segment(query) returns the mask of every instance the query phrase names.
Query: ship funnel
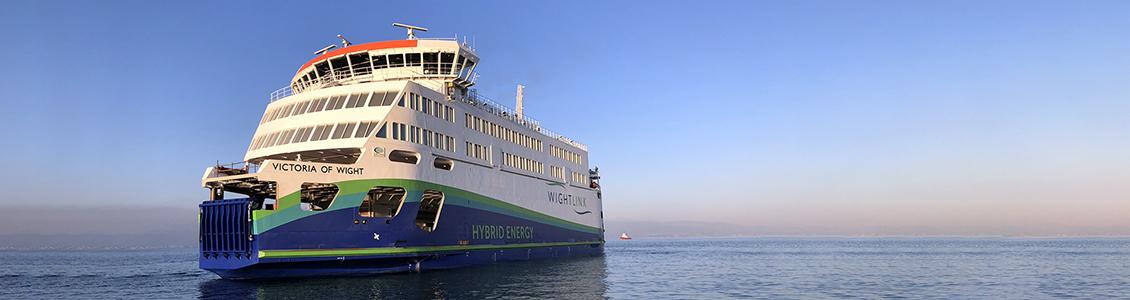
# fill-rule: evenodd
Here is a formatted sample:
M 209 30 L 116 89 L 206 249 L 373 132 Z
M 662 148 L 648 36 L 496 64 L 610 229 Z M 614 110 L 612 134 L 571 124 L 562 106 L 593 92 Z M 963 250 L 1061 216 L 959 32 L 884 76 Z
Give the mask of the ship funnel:
M 523 116 L 523 102 L 524 86 L 519 84 L 517 87 L 516 102 L 515 110 L 517 116 L 520 120 Z

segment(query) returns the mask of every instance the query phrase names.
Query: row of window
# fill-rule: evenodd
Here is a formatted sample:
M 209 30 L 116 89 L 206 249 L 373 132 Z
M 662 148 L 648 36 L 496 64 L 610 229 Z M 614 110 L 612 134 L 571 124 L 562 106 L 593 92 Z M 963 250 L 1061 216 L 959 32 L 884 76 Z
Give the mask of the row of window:
M 424 128 L 402 123 L 391 122 L 392 139 L 420 144 L 447 151 L 456 152 L 455 138 L 450 136 Z M 378 137 L 384 137 L 383 134 L 379 134 Z
M 378 121 L 365 121 L 356 123 L 325 124 L 278 131 L 258 137 L 253 141 L 252 150 L 285 144 L 334 139 L 367 137 L 377 130 L 376 136 L 382 138 L 386 137 L 386 126 L 382 126 L 377 131 Z M 455 152 L 455 138 L 450 136 L 419 127 L 402 123 L 392 122 L 387 126 L 392 128 L 391 135 L 392 139 L 416 143 L 451 152 Z M 543 174 L 544 168 L 543 162 L 504 152 L 504 165 L 537 174 Z M 468 157 L 491 162 L 491 147 L 470 142 L 466 142 L 466 153 Z M 550 175 L 564 182 L 565 168 L 550 165 Z M 419 158 L 416 154 L 406 156 L 401 160 L 390 154 L 390 160 L 405 162 L 415 164 Z M 579 172 L 571 172 L 573 183 L 587 183 L 587 177 Z M 446 159 L 442 162 L 437 160 L 435 163 L 437 168 L 451 170 L 451 161 Z
M 368 106 L 391 106 L 396 99 L 397 91 L 390 91 L 386 92 L 358 93 L 325 97 L 290 104 L 273 109 L 267 112 L 262 119 L 261 124 L 278 119 L 309 113 L 347 108 L 352 108 Z
M 444 104 L 439 101 L 434 101 L 429 98 L 413 93 L 408 93 L 408 108 L 445 120 L 452 123 L 455 123 L 455 111 L 453 107 Z
M 553 156 L 579 165 L 583 165 L 581 159 L 581 155 L 578 154 L 569 150 L 557 147 L 551 144 L 550 147 L 551 151 L 550 151 Z
M 466 156 L 489 162 L 490 160 L 490 147 L 474 143 L 468 141 L 465 146 Z
M 357 123 L 348 123 L 326 124 L 317 125 L 299 128 L 285 129 L 262 135 L 252 141 L 251 150 L 281 145 L 311 141 L 318 141 L 330 139 L 357 138 L 361 138 L 368 137 L 380 123 L 379 121 L 364 121 Z M 378 131 L 378 136 L 383 136 L 385 130 L 383 127 Z
M 587 183 L 587 177 L 583 174 L 579 172 L 573 172 L 571 173 L 572 177 L 572 182 L 577 183 L 583 184 Z
M 541 174 L 543 173 L 543 164 L 538 161 L 520 156 L 509 153 L 503 152 L 504 156 L 504 164 L 509 167 L 523 170 L 534 173 Z
M 451 52 L 403 53 L 374 55 L 370 56 L 367 52 L 346 55 L 317 63 L 313 68 L 292 84 L 293 89 L 300 91 L 311 85 L 318 83 L 321 77 L 332 76 L 339 79 L 372 74 L 375 69 L 406 67 L 412 67 L 416 68 L 426 75 L 440 74 L 445 75 L 457 75 L 462 78 L 469 74 L 475 63 L 469 57 L 459 56 Z
M 512 130 L 508 128 L 478 117 L 469 113 L 465 113 L 465 125 L 466 127 L 494 137 L 499 139 L 507 141 L 539 152 L 543 150 L 543 141 L 526 135 L 516 130 Z
M 552 177 L 556 178 L 561 181 L 565 181 L 565 173 L 564 168 L 557 166 L 550 165 L 550 173 Z

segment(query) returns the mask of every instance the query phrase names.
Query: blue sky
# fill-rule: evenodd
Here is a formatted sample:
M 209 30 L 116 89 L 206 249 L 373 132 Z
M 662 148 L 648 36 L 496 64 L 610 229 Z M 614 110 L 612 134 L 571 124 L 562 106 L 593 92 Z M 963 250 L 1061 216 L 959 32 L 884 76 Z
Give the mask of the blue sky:
M 404 37 L 390 22 L 404 22 L 432 28 L 425 37 L 473 36 L 482 60 L 478 89 L 498 101 L 510 104 L 516 83 L 526 85 L 526 111 L 548 127 L 590 145 L 591 162 L 602 168 L 608 219 L 715 221 L 811 233 L 936 232 L 961 234 L 1024 233 L 1103 232 L 1130 234 L 1130 154 L 1130 3 L 1114 1 L 966 1 L 504 2 L 361 2 L 330 4 L 308 2 L 208 3 L 8 1 L 0 12 L 0 56 L 8 58 L 0 75 L 0 119 L 6 128 L 0 205 L 129 205 L 191 208 L 207 194 L 197 186 L 204 168 L 213 162 L 240 160 L 271 91 L 283 86 L 313 51 L 334 42 L 339 33 L 358 43 Z

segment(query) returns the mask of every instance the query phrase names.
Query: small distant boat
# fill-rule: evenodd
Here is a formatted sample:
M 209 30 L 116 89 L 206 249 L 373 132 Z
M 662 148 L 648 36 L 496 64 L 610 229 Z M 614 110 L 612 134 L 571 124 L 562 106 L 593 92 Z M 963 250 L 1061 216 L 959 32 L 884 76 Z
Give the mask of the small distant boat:
M 632 238 L 626 233 L 622 233 L 619 237 L 620 240 L 631 240 Z

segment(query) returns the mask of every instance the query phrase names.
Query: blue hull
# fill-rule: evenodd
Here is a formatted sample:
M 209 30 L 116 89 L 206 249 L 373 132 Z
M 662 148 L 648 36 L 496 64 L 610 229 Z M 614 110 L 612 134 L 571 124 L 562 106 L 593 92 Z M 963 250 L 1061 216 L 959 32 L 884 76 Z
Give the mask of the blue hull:
M 499 250 L 475 250 L 437 253 L 423 256 L 417 255 L 364 256 L 329 259 L 288 259 L 271 262 L 263 261 L 238 269 L 213 269 L 209 270 L 226 279 L 242 280 L 247 279 L 262 279 L 296 277 L 353 276 L 362 276 L 379 274 L 416 272 L 464 267 L 478 265 L 505 262 L 603 255 L 603 244 L 598 243 L 588 245 L 528 248 L 515 248 Z
M 263 225 L 250 221 L 247 199 L 209 201 L 201 204 L 201 244 L 200 267 L 229 279 L 247 279 L 320 276 L 348 276 L 444 269 L 498 262 L 584 256 L 598 256 L 603 254 L 603 236 L 600 228 L 583 228 L 549 219 L 473 204 L 471 199 L 463 199 L 452 192 L 445 203 L 435 230 L 430 232 L 419 229 L 414 220 L 420 202 L 406 202 L 398 215 L 391 218 L 363 218 L 358 215 L 356 207 L 347 207 L 312 213 L 255 234 L 255 227 Z M 408 198 L 418 197 L 418 192 L 409 191 Z

